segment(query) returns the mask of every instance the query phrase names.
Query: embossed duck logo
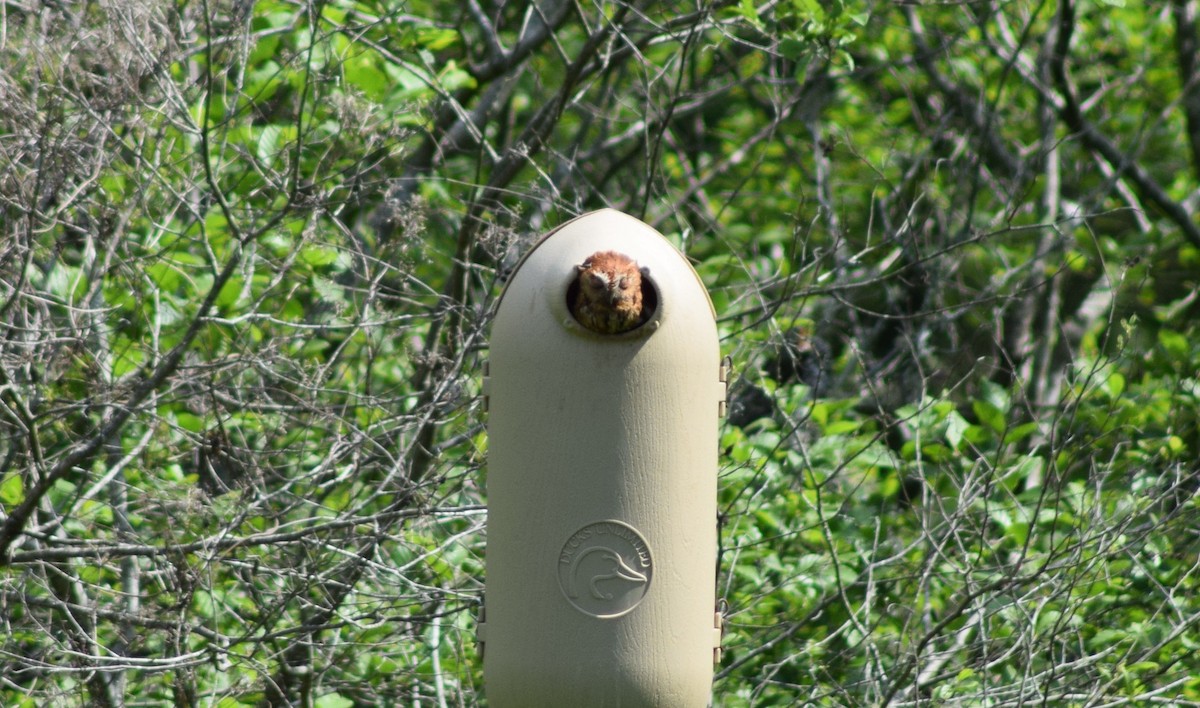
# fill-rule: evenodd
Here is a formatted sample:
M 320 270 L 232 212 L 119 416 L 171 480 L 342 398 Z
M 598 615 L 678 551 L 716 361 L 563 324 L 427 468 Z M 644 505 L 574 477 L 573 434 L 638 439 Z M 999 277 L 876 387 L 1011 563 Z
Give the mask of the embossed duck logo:
M 586 565 L 591 576 L 588 584 L 592 597 L 601 600 L 611 600 L 615 597 L 614 593 L 604 591 L 599 587 L 599 583 L 617 580 L 640 584 L 648 582 L 647 576 L 634 569 L 614 550 L 604 547 L 595 547 L 583 552 L 575 562 L 571 580 L 570 597 L 578 598 L 579 577 L 582 568 Z

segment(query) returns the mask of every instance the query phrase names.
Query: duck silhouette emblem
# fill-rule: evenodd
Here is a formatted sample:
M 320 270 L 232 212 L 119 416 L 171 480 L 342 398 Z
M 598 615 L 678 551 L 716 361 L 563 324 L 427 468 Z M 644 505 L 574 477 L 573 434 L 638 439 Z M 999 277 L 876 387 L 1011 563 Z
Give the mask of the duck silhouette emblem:
M 587 525 L 575 532 L 564 545 L 558 559 L 558 574 L 561 588 L 568 602 L 583 613 L 600 618 L 618 617 L 632 610 L 646 594 L 651 584 L 653 566 L 648 545 L 636 529 L 620 521 L 602 521 Z
M 572 587 L 569 596 L 573 598 L 578 597 L 578 578 L 581 568 L 590 567 L 592 571 L 599 570 L 596 563 L 586 563 L 590 556 L 597 554 L 599 559 L 610 572 L 592 572 L 589 586 L 592 597 L 599 600 L 611 600 L 615 597 L 613 592 L 605 592 L 600 587 L 601 582 L 613 580 L 619 580 L 637 583 L 647 583 L 647 577 L 629 566 L 626 562 L 616 551 L 606 547 L 592 547 L 580 554 L 578 559 L 573 565 Z

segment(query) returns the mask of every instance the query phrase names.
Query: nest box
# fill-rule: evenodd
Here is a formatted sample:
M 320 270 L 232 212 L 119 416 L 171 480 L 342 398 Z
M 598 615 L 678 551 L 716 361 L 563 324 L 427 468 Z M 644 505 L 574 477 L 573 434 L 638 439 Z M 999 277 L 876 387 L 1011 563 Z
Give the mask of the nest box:
M 484 614 L 479 625 L 487 697 L 492 708 L 705 707 L 708 703 L 720 632 L 716 598 L 718 422 L 727 391 L 713 308 L 704 285 L 685 257 L 649 225 L 622 213 L 607 209 L 580 216 L 547 234 L 517 265 L 499 301 L 494 318 L 484 390 L 488 404 L 488 517 Z M 576 322 L 569 305 L 578 265 L 595 252 L 612 250 L 633 258 L 644 270 L 644 306 L 652 310 L 637 329 L 612 336 L 593 332 Z

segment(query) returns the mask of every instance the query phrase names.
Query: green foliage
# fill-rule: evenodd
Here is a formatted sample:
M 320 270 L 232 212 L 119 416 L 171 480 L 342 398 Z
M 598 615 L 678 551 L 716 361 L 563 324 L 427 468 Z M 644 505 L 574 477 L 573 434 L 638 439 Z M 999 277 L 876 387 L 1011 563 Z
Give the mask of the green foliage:
M 842 686 L 843 698 L 871 685 L 881 657 L 895 656 L 894 669 L 927 675 L 915 658 L 921 637 L 948 643 L 929 659 L 947 656 L 946 668 L 926 676 L 938 701 L 973 701 L 988 693 L 1000 696 L 1021 673 L 1006 663 L 984 673 L 966 667 L 980 645 L 993 657 L 1025 652 L 1020 672 L 1056 672 L 1064 656 L 1097 657 L 1097 677 L 1113 695 L 1137 696 L 1168 680 L 1185 692 L 1187 670 L 1168 668 L 1188 651 L 1170 638 L 1163 612 L 1193 615 L 1194 577 L 1185 558 L 1194 558 L 1197 543 L 1182 530 L 1195 521 L 1194 479 L 1184 468 L 1194 453 L 1171 428 L 1195 430 L 1195 402 L 1190 395 L 1146 405 L 1164 394 L 1160 380 L 1127 389 L 1118 369 L 1136 364 L 1124 358 L 1078 367 L 1069 437 L 1051 460 L 1026 446 L 1039 424 L 1014 427 L 1004 421 L 1014 413 L 1003 391 L 995 389 L 969 403 L 975 424 L 946 400 L 928 400 L 897 410 L 907 440 L 896 454 L 881 448 L 881 437 L 851 410 L 831 410 L 826 401 L 815 401 L 786 434 L 808 438 L 803 458 L 785 448 L 773 422 L 751 437 L 732 431 L 724 437 L 730 463 L 722 483 L 728 576 L 725 597 L 731 607 L 732 632 L 719 688 L 727 691 L 725 705 L 786 705 L 822 686 Z M 897 480 L 915 481 L 920 491 L 902 492 Z M 1101 657 L 1127 657 L 1114 666 Z M 787 642 L 763 641 L 786 635 Z
M 7 4 L 0 58 L 0 286 L 0 703 L 7 705 L 485 705 L 474 621 L 483 597 L 487 443 L 479 379 L 490 311 L 506 277 L 535 236 L 583 211 L 612 205 L 648 220 L 686 252 L 713 298 L 723 345 L 739 371 L 722 436 L 720 598 L 728 630 L 713 692 L 715 706 L 1200 703 L 1196 659 L 1200 397 L 1196 283 L 1200 238 L 1194 219 L 1200 112 L 1189 98 L 1195 70 L 1193 0 L 1159 8 L 1121 2 L 1059 3 L 896 4 L 864 1 L 685 4 L 460 3 L 260 0 L 250 3 Z

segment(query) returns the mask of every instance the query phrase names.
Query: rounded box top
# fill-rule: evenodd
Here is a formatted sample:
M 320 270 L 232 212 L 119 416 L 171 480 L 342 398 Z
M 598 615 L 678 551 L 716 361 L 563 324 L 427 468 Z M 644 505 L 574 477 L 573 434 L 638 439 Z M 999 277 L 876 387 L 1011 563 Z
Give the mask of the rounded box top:
M 710 322 L 715 320 L 715 311 L 703 283 L 684 255 L 652 227 L 633 217 L 613 209 L 606 208 L 576 217 L 547 233 L 518 262 L 497 303 L 497 330 L 505 327 L 504 311 L 519 308 L 522 329 L 537 329 L 526 317 L 538 311 L 548 313 L 553 321 L 571 334 L 592 340 L 621 341 L 640 339 L 656 331 L 682 313 L 696 314 L 701 310 Z M 574 294 L 573 285 L 578 276 L 578 266 L 595 253 L 613 251 L 629 257 L 643 270 L 644 306 L 650 311 L 638 327 L 618 334 L 597 333 L 580 324 L 573 315 L 569 303 Z M 538 303 L 539 296 L 549 299 Z

